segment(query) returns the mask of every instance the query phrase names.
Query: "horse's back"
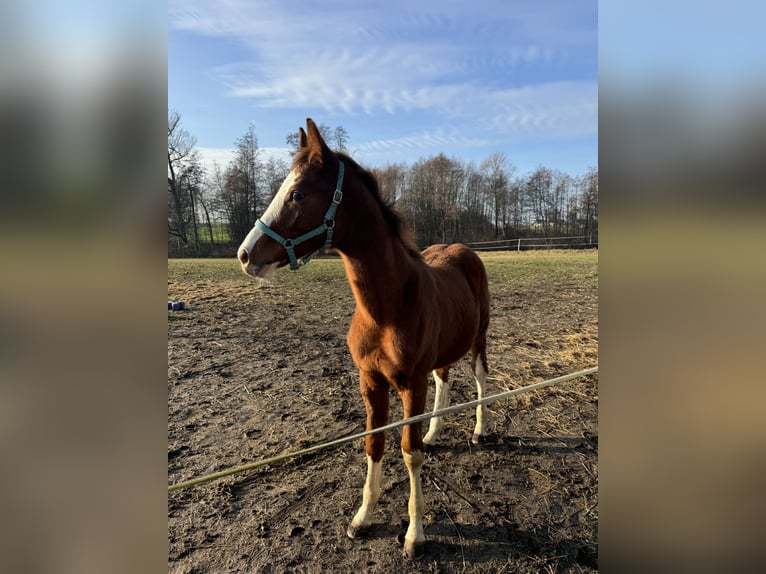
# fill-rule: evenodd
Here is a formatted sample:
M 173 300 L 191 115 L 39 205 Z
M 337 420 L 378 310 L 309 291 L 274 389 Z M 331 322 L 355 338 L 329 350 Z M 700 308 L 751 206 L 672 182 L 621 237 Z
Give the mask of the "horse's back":
M 483 263 L 476 253 L 463 244 L 436 244 L 421 252 L 431 280 L 433 292 L 423 294 L 431 309 L 431 322 L 436 330 L 432 338 L 438 351 L 438 356 L 432 368 L 445 367 L 457 361 L 485 336 L 489 320 L 489 299 L 487 277 Z
M 439 244 L 433 245 L 422 251 L 423 259 L 431 269 L 435 279 L 442 288 L 449 284 L 456 284 L 456 275 L 464 279 L 472 295 L 478 306 L 481 317 L 480 321 L 484 324 L 488 323 L 489 305 L 489 294 L 487 274 L 483 262 L 475 252 L 463 244 Z
M 475 252 L 463 244 L 457 243 L 453 244 L 435 244 L 422 251 L 423 260 L 430 266 L 435 269 L 460 272 L 473 287 L 473 291 L 477 295 L 486 290 L 487 280 L 485 268 L 482 261 Z

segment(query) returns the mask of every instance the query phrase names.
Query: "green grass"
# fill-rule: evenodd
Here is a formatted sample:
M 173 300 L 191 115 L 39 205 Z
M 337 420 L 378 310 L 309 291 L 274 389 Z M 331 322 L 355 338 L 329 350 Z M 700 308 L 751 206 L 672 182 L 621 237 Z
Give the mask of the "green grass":
M 201 243 L 210 243 L 210 231 L 212 231 L 213 238 L 216 243 L 226 243 L 230 241 L 230 231 L 228 225 L 223 223 L 211 223 L 211 230 L 209 230 L 207 225 L 203 223 L 199 224 L 199 239 Z
M 522 286 L 547 283 L 588 285 L 598 281 L 598 250 L 552 250 L 547 251 L 505 252 L 480 253 L 488 274 L 490 285 L 513 285 Z M 225 259 L 168 259 L 168 281 L 173 282 L 195 282 L 199 281 L 228 282 L 252 286 L 254 279 L 244 274 L 234 257 Z M 312 260 L 298 271 L 291 271 L 286 267 L 277 271 L 272 281 L 274 287 L 289 290 L 309 289 L 318 282 L 342 289 L 346 281 L 342 261 L 337 257 Z
M 486 267 L 490 283 L 506 283 L 555 282 L 559 283 L 566 282 L 587 283 L 591 281 L 597 282 L 598 276 L 598 250 L 541 250 L 539 251 L 479 253 Z

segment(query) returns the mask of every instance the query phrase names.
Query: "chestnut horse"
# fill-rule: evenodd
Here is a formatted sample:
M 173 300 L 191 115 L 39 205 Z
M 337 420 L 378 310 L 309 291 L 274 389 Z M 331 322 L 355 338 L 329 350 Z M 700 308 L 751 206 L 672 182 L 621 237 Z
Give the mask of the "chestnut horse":
M 390 387 L 394 388 L 402 401 L 404 418 L 420 415 L 425 409 L 428 373 L 432 370 L 436 385 L 434 410 L 448 406 L 448 375 L 450 366 L 469 352 L 480 399 L 487 374 L 486 337 L 489 321 L 489 300 L 487 278 L 483 263 L 473 251 L 462 245 L 435 245 L 420 253 L 407 237 L 400 216 L 381 199 L 375 178 L 346 155 L 329 150 L 313 121 L 307 118 L 307 131 L 299 129 L 299 148 L 290 172 L 264 214 L 239 247 L 238 258 L 245 273 L 260 278 L 269 278 L 277 268 L 288 264 L 295 269 L 323 246 L 333 248 L 341 255 L 356 304 L 347 340 L 354 361 L 360 372 L 360 386 L 367 413 L 367 431 L 388 424 Z M 424 457 L 424 445 L 434 445 L 443 424 L 439 417 L 431 419 L 428 433 L 423 438 L 420 422 L 402 428 L 401 448 L 410 479 L 409 524 L 404 540 L 404 551 L 411 557 L 423 555 L 425 540 L 422 525 L 424 506 L 420 475 Z M 353 539 L 369 531 L 380 492 L 381 462 L 384 452 L 384 434 L 366 436 L 367 473 L 362 503 L 346 532 Z M 473 440 L 476 444 L 484 434 L 485 406 L 478 406 Z

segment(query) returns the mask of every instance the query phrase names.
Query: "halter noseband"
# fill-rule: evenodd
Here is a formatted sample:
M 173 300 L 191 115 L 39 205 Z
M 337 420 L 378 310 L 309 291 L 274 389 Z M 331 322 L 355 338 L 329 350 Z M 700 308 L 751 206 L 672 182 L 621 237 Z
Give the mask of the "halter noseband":
M 319 250 L 313 252 L 298 261 L 295 254 L 295 247 L 322 233 L 326 233 L 326 240 L 323 248 L 328 249 L 331 245 L 335 223 L 335 213 L 343 198 L 342 187 L 345 166 L 343 162 L 339 160 L 339 171 L 335 189 L 332 200 L 325 214 L 323 223 L 312 230 L 298 237 L 290 239 L 285 238 L 273 230 L 259 219 L 255 223 L 255 227 L 271 238 L 279 243 L 285 248 L 290 264 L 290 269 L 295 270 L 309 262 Z

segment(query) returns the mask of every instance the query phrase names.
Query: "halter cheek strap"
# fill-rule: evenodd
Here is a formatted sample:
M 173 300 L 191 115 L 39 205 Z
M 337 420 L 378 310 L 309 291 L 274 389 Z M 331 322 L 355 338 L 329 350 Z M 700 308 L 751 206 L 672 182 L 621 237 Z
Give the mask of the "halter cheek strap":
M 331 246 L 334 228 L 336 211 L 343 198 L 342 187 L 345 167 L 342 161 L 339 161 L 339 171 L 335 189 L 332 200 L 325 214 L 323 223 L 312 230 L 295 238 L 287 239 L 280 235 L 259 219 L 255 223 L 255 227 L 269 237 L 282 245 L 286 250 L 291 270 L 296 270 L 302 265 L 308 263 L 318 250 L 298 260 L 295 254 L 295 247 L 323 233 L 327 234 L 323 248 L 328 250 Z

